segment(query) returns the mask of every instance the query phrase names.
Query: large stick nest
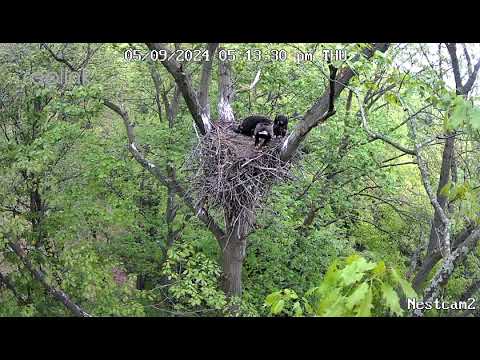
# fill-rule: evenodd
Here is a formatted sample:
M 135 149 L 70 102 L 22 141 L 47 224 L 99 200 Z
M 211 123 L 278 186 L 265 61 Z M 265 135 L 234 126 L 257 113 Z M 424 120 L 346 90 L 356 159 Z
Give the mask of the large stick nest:
M 260 149 L 255 148 L 253 138 L 233 132 L 233 124 L 217 122 L 213 124 L 211 131 L 200 139 L 199 143 L 192 152 L 189 163 L 191 168 L 194 172 L 190 179 L 191 185 L 196 201 L 209 209 L 214 208 L 223 211 L 224 215 L 229 222 L 238 221 L 242 224 L 246 223 L 249 228 L 253 226 L 255 210 L 261 205 L 261 200 L 267 195 L 273 184 L 291 179 L 289 170 L 291 162 L 284 162 L 279 158 L 280 150 L 284 140 L 283 138 L 272 139 L 268 145 Z

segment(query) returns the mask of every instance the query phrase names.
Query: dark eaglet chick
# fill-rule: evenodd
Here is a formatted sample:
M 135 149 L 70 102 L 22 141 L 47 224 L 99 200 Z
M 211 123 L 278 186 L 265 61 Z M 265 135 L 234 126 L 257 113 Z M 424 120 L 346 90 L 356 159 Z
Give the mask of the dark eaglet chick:
M 277 115 L 274 121 L 273 129 L 275 137 L 282 137 L 286 136 L 287 132 L 288 124 L 288 117 L 284 115 Z
M 267 145 L 270 140 L 273 136 L 273 123 L 268 117 L 255 115 L 245 118 L 237 128 L 233 130 L 236 132 L 248 136 L 255 136 L 255 146 L 259 145 L 260 139 L 264 139 L 262 146 Z

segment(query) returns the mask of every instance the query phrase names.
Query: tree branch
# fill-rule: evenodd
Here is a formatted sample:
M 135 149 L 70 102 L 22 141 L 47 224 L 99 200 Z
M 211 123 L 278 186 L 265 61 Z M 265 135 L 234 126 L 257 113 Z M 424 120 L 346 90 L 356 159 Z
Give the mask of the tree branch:
M 227 61 L 220 61 L 219 68 L 219 99 L 218 104 L 219 120 L 233 123 L 235 118 L 231 104 L 234 94 L 232 81 L 231 76 L 231 64 Z
M 160 169 L 154 164 L 146 159 L 142 152 L 138 148 L 133 127 L 129 119 L 128 113 L 115 104 L 105 99 L 104 101 L 104 105 L 119 115 L 122 119 L 127 132 L 128 144 L 128 149 L 138 163 L 154 176 L 160 183 L 169 188 L 173 188 L 175 192 L 207 227 L 214 235 L 221 245 L 223 245 L 224 239 L 224 231 L 220 228 L 203 207 L 196 205 L 194 201 L 181 185 L 175 180 L 164 175 Z
M 480 238 L 480 228 L 477 228 L 471 233 L 461 246 L 460 246 L 446 258 L 440 269 L 436 273 L 427 289 L 424 291 L 423 302 L 431 302 L 438 297 L 440 289 L 448 280 L 452 274 L 456 266 L 463 261 L 470 252 L 474 249 Z M 414 311 L 414 316 L 423 316 L 425 309 L 418 309 Z
M 468 94 L 472 88 L 477 78 L 479 70 L 480 70 L 480 58 L 477 63 L 475 65 L 473 71 L 469 77 L 466 83 L 463 87 L 464 94 Z
M 209 88 L 211 77 L 212 72 L 212 68 L 215 52 L 219 44 L 217 43 L 211 43 L 207 45 L 208 58 L 204 62 L 202 68 L 202 72 L 200 82 L 200 86 L 198 94 L 199 102 L 202 113 L 206 114 L 210 120 L 210 116 L 209 93 Z
M 64 58 L 63 54 L 60 56 L 55 53 L 45 42 L 44 44 L 43 42 L 42 47 L 44 47 L 56 61 L 62 63 L 68 67 L 72 72 L 76 72 L 79 70 L 74 66 L 69 62 L 69 61 Z
M 160 100 L 161 96 L 162 80 L 161 78 L 158 70 L 153 62 L 149 62 L 148 64 L 153 82 L 154 82 L 155 92 L 155 99 L 157 107 L 157 111 L 159 116 L 159 120 L 162 121 L 162 105 Z M 168 117 L 168 112 L 167 115 Z
M 184 71 L 182 65 L 173 59 L 171 51 L 166 46 L 166 44 L 160 43 L 147 43 L 147 45 L 150 50 L 165 51 L 166 55 L 166 59 L 162 63 L 166 69 L 173 77 L 180 89 L 190 112 L 198 129 L 203 136 L 211 129 L 210 119 L 207 114 L 202 112 L 199 100 L 193 88 L 190 77 Z
M 19 304 L 24 305 L 28 304 L 27 303 L 26 299 L 17 292 L 14 286 L 10 281 L 7 276 L 3 275 L 0 271 L 0 284 L 2 284 L 3 283 L 7 289 L 9 289 L 17 300 Z
M 452 65 L 452 69 L 454 74 L 455 83 L 456 85 L 457 95 L 463 94 L 463 86 L 462 84 L 460 71 L 458 59 L 456 52 L 456 44 L 454 43 L 446 43 L 446 46 L 450 56 Z
M 467 48 L 465 43 L 462 44 L 462 45 L 464 53 L 465 59 L 466 57 L 467 65 L 468 74 L 470 77 L 473 71 L 472 68 L 472 65 L 470 55 Z
M 81 307 L 74 303 L 66 293 L 61 290 L 56 288 L 49 284 L 44 273 L 40 270 L 36 269 L 26 255 L 23 249 L 17 244 L 12 241 L 8 241 L 8 245 L 12 250 L 16 254 L 23 264 L 29 271 L 32 275 L 47 291 L 51 296 L 61 303 L 76 316 L 81 317 L 91 317 L 91 315 L 83 310 Z
M 407 154 L 415 156 L 416 155 L 416 151 L 406 148 L 390 139 L 384 135 L 373 131 L 369 129 L 367 121 L 367 117 L 362 103 L 357 93 L 352 90 L 356 96 L 360 109 L 360 113 L 362 120 L 362 126 L 369 137 L 373 140 L 379 139 L 385 142 L 399 150 Z
M 431 271 L 442 257 L 439 251 L 435 249 L 435 251 L 428 253 L 427 251 L 427 257 L 423 260 L 420 268 L 417 272 L 412 282 L 412 286 L 415 290 L 418 293 L 426 279 Z M 463 244 L 465 240 L 469 237 L 475 228 L 470 225 L 468 225 L 464 230 L 459 233 L 453 238 L 452 245 L 452 250 L 454 251 Z
M 413 123 L 411 127 L 413 137 L 415 140 L 415 145 L 417 161 L 418 165 L 421 175 L 422 182 L 424 186 L 426 192 L 432 205 L 439 217 L 443 226 L 440 230 L 441 240 L 441 245 L 444 251 L 444 257 L 449 257 L 451 252 L 450 235 L 450 220 L 446 214 L 443 208 L 440 204 L 436 195 L 433 191 L 430 183 L 428 170 L 427 165 L 420 153 L 421 147 L 416 140 L 416 131 L 415 126 Z
M 336 86 L 334 87 L 334 91 L 330 91 L 331 87 L 327 90 L 317 102 L 305 113 L 303 121 L 298 123 L 296 127 L 284 142 L 280 156 L 283 161 L 288 161 L 293 155 L 306 136 L 313 128 L 326 121 L 332 114 L 329 110 L 331 110 L 333 105 L 332 103 L 341 93 L 355 73 L 349 66 L 343 70 L 338 79 L 335 79 Z M 384 43 L 379 43 L 363 51 L 363 56 L 370 59 L 376 51 L 386 52 L 390 44 Z M 356 61 L 361 57 L 358 55 L 353 61 Z
M 258 69 L 258 70 L 254 78 L 250 84 L 249 85 L 245 85 L 235 91 L 235 94 L 237 94 L 253 90 L 259 82 L 261 74 L 261 69 Z
M 87 51 L 85 57 L 81 63 L 75 66 L 65 58 L 63 51 L 64 51 L 65 47 L 60 54 L 56 54 L 46 43 L 41 43 L 41 47 L 45 48 L 56 61 L 61 63 L 65 65 L 73 72 L 77 72 L 82 70 L 86 66 L 93 56 L 102 46 L 102 43 L 92 51 L 91 44 L 87 44 Z

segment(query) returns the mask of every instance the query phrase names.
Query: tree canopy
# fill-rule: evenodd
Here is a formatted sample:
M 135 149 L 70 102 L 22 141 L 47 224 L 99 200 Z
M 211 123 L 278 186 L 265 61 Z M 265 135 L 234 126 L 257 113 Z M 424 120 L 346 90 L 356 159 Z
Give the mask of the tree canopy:
M 479 316 L 476 300 L 480 293 L 480 119 L 479 92 L 480 48 L 479 44 L 341 43 L 13 43 L 0 45 L 0 311 L 0 316 L 392 316 Z M 289 118 L 287 134 L 262 149 L 256 149 L 252 138 L 228 132 L 251 114 L 274 118 L 281 113 Z

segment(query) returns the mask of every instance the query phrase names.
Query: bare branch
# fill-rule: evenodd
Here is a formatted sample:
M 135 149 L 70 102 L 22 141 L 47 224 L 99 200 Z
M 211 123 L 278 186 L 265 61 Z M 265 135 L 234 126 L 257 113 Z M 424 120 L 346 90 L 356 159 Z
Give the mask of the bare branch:
M 251 85 L 245 85 L 235 91 L 235 94 L 237 94 L 254 90 L 260 79 L 261 73 L 261 69 L 258 69 L 258 70 L 254 78 L 250 84 Z
M 379 168 L 393 167 L 396 166 L 408 165 L 412 164 L 413 165 L 417 165 L 417 162 L 411 161 L 409 161 L 407 162 L 391 164 L 388 164 L 379 166 Z
M 412 285 L 414 289 L 418 292 L 427 278 L 431 271 L 442 257 L 439 250 L 436 249 L 431 252 L 427 252 L 427 256 L 422 262 L 421 266 L 412 281 Z M 458 247 L 462 246 L 465 241 L 471 234 L 475 229 L 471 224 L 470 224 L 454 237 L 452 243 L 452 250 L 455 251 Z
M 200 88 L 198 93 L 199 101 L 200 106 L 202 113 L 206 115 L 209 120 L 210 118 L 209 93 L 209 88 L 211 77 L 212 72 L 212 68 L 215 52 L 219 44 L 217 43 L 210 43 L 207 47 L 208 55 L 208 59 L 205 60 L 202 67 L 202 72 L 200 82 Z
M 173 59 L 171 51 L 166 46 L 166 44 L 160 43 L 146 43 L 150 50 L 164 51 L 167 55 L 165 60 L 162 63 L 169 73 L 172 75 L 180 89 L 190 112 L 198 129 L 203 136 L 211 129 L 210 119 L 206 115 L 202 113 L 201 107 L 195 91 L 194 91 L 190 77 L 184 71 L 183 66 Z
M 455 83 L 456 85 L 457 95 L 462 94 L 463 94 L 463 88 L 462 84 L 460 71 L 458 59 L 456 52 L 456 44 L 454 43 L 447 43 L 446 46 L 450 56 L 451 60 L 452 69 L 454 74 Z
M 443 225 L 440 231 L 441 246 L 443 247 L 444 253 L 444 257 L 448 257 L 451 253 L 450 234 L 450 221 L 445 212 L 443 208 L 440 204 L 435 193 L 433 191 L 430 183 L 428 170 L 427 165 L 425 161 L 421 155 L 421 146 L 415 141 L 415 145 L 417 161 L 418 165 L 421 175 L 423 185 L 431 203 L 436 212 L 440 218 L 442 225 Z M 413 123 L 411 127 L 413 138 L 416 139 L 416 131 L 415 126 Z
M 472 66 L 470 55 L 467 48 L 465 43 L 462 43 L 462 45 L 464 53 L 465 59 L 466 57 L 467 65 L 468 75 L 471 76 L 473 71 Z
M 59 54 L 57 54 L 45 43 L 41 43 L 41 47 L 45 48 L 56 61 L 62 63 L 68 67 L 71 71 L 76 72 L 80 71 L 86 66 L 93 56 L 102 46 L 101 44 L 92 50 L 91 44 L 87 44 L 87 51 L 85 57 L 81 63 L 77 65 L 73 64 L 66 59 L 64 55 L 65 46 Z
M 391 133 L 395 131 L 407 123 L 419 114 L 425 110 L 429 107 L 433 105 L 432 104 L 428 104 L 426 105 L 414 113 L 415 114 L 410 115 L 403 121 L 398 125 L 390 129 L 389 132 Z
M 257 73 L 252 83 L 250 84 L 249 89 L 250 90 L 254 89 L 260 79 L 261 71 L 261 70 L 260 68 L 257 72 Z
M 281 159 L 285 161 L 289 160 L 310 131 L 321 123 L 326 121 L 331 114 L 329 110 L 333 104 L 331 106 L 331 100 L 335 100 L 341 93 L 355 73 L 349 66 L 343 70 L 338 79 L 334 79 L 336 84 L 334 91 L 327 90 L 322 96 L 305 114 L 303 121 L 298 123 L 296 127 L 284 142 L 281 153 Z M 370 59 L 376 51 L 384 52 L 388 49 L 389 45 L 388 43 L 379 43 L 363 51 L 363 56 Z M 359 55 L 352 61 L 356 61 L 361 57 Z
M 78 71 L 78 69 L 68 61 L 64 58 L 63 53 L 59 55 L 58 55 L 45 43 L 42 44 L 42 45 L 50 54 L 56 61 L 62 63 L 68 67 L 71 71 L 76 72 Z
M 476 80 L 478 73 L 480 69 L 480 58 L 475 65 L 472 72 L 471 67 L 470 58 L 464 44 L 464 50 L 468 65 L 469 69 L 469 76 L 464 86 L 462 84 L 459 65 L 458 58 L 456 52 L 456 43 L 450 43 L 446 44 L 451 60 L 456 85 L 457 95 L 467 95 L 472 88 Z
M 219 100 L 218 104 L 219 120 L 227 122 L 233 122 L 235 118 L 231 104 L 234 94 L 232 81 L 231 76 L 231 64 L 227 61 L 220 61 L 219 68 Z
M 161 97 L 161 93 L 162 81 L 159 73 L 158 70 L 153 62 L 148 63 L 152 79 L 154 83 L 155 91 L 155 99 L 157 107 L 157 111 L 159 116 L 160 121 L 162 121 L 162 108 L 160 99 Z
M 477 78 L 479 70 L 480 70 L 480 58 L 474 67 L 472 74 L 469 77 L 466 83 L 463 88 L 464 92 L 464 94 L 468 94 L 472 88 Z
M 364 108 L 363 104 L 358 95 L 354 90 L 353 92 L 357 99 L 360 109 L 360 113 L 362 120 L 362 126 L 369 137 L 373 140 L 378 139 L 383 141 L 396 148 L 404 153 L 415 156 L 416 155 L 416 151 L 406 148 L 390 139 L 384 135 L 373 131 L 369 129 L 367 121 L 367 117 Z

